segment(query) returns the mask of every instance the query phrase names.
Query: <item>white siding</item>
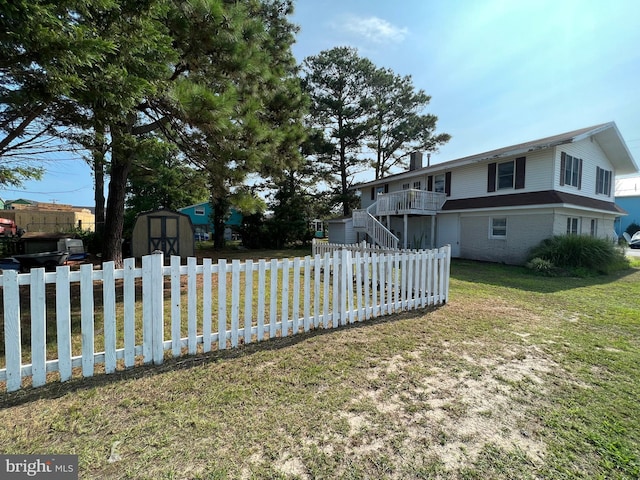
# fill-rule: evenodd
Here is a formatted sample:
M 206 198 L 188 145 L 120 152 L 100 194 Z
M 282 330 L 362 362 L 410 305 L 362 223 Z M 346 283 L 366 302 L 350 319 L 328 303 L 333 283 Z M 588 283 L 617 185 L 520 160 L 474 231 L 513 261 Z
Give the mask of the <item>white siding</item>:
M 405 178 L 389 182 L 389 193 L 401 191 L 403 184 L 409 183 L 411 189 L 416 181 L 421 181 L 421 189 L 427 190 L 427 176 L 451 172 L 451 194 L 448 199 L 459 199 L 480 197 L 551 190 L 554 184 L 552 172 L 554 168 L 553 158 L 554 150 L 543 150 L 529 153 L 524 155 L 517 155 L 498 160 L 486 160 L 478 163 L 461 166 L 453 169 L 433 170 L 427 174 L 421 173 L 409 178 Z M 525 189 L 503 189 L 487 193 L 488 164 L 494 162 L 501 163 L 513 160 L 522 156 L 526 156 Z M 372 204 L 370 187 L 366 187 L 362 193 L 361 202 L 363 209 Z
M 353 220 L 350 218 L 328 222 L 328 240 L 330 243 L 349 244 L 356 243 L 357 240 L 355 231 L 353 227 Z
M 591 219 L 597 219 L 597 238 L 612 238 L 614 229 L 614 222 L 615 216 L 611 215 L 593 212 L 587 212 L 583 210 L 564 208 L 555 209 L 553 229 L 553 235 L 565 235 L 567 232 L 567 218 L 579 218 L 579 234 L 584 235 L 590 235 L 591 231 Z
M 586 139 L 578 142 L 555 147 L 555 165 L 553 178 L 554 184 L 554 189 L 561 191 L 606 201 L 612 201 L 613 197 L 615 170 L 596 141 L 594 140 Z M 560 187 L 560 175 L 561 153 L 563 152 L 576 158 L 581 158 L 583 163 L 581 189 L 579 191 L 576 187 L 565 185 Z M 612 171 L 612 192 L 610 196 L 595 193 L 596 183 L 596 171 L 597 167 Z
M 521 264 L 526 260 L 529 250 L 544 239 L 552 235 L 553 223 L 553 213 L 551 209 L 542 209 L 523 213 L 516 213 L 500 212 L 479 214 L 461 215 L 460 222 L 460 250 L 462 258 L 486 261 L 503 262 L 509 264 Z M 495 239 L 489 237 L 491 217 L 507 217 L 507 234 L 505 239 Z

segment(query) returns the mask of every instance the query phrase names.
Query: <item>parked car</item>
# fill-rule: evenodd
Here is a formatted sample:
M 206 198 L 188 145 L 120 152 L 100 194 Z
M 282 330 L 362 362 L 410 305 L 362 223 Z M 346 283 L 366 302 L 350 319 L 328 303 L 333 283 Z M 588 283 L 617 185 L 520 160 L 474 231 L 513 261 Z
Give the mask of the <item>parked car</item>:
M 18 231 L 16 223 L 12 219 L 0 218 L 0 236 L 10 236 L 12 237 L 17 235 Z
M 196 232 L 195 235 L 195 240 L 198 241 L 207 241 L 210 239 L 208 233 Z
M 630 248 L 635 249 L 640 249 L 640 231 L 638 231 L 632 236 L 628 239 L 627 240 Z M 626 239 L 627 235 L 625 235 Z

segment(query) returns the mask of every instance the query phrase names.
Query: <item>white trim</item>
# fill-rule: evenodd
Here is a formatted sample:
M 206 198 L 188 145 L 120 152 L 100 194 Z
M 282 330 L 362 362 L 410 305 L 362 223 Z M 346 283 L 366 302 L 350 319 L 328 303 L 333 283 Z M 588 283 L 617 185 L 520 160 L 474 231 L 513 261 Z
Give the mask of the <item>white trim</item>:
M 508 216 L 493 216 L 489 218 L 489 239 L 500 240 L 506 240 L 507 236 L 508 222 Z M 494 227 L 495 229 L 494 222 L 496 220 L 504 220 L 504 228 L 505 232 L 504 235 L 498 235 L 494 234 Z

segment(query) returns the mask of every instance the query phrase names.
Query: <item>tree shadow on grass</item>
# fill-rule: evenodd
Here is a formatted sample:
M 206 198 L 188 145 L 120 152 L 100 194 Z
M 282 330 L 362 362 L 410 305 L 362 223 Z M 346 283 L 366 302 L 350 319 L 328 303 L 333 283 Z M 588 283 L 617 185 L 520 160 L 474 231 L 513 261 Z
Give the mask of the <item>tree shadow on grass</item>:
M 223 350 L 215 350 L 205 353 L 165 358 L 162 365 L 144 364 L 126 369 L 118 370 L 111 374 L 98 373 L 91 377 L 75 377 L 66 382 L 54 381 L 38 388 L 27 387 L 14 392 L 4 392 L 0 394 L 0 408 L 7 408 L 25 404 L 40 400 L 54 399 L 62 397 L 70 393 L 97 388 L 117 382 L 151 377 L 180 369 L 188 369 L 214 363 L 250 356 L 254 354 L 266 351 L 275 351 L 291 347 L 315 337 L 329 335 L 336 335 L 349 330 L 373 327 L 373 326 L 421 317 L 440 308 L 432 306 L 419 309 L 382 316 L 374 319 L 349 324 L 335 328 L 319 328 L 286 337 L 279 337 Z

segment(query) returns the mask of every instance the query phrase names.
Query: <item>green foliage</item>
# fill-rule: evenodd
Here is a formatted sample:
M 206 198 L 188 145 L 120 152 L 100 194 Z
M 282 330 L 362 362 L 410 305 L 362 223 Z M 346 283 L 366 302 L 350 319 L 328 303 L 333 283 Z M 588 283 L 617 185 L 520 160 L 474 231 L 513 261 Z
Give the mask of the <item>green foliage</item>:
M 310 221 L 312 220 L 310 199 L 303 192 L 294 175 L 291 175 L 280 184 L 271 207 L 274 215 L 265 223 L 270 237 L 275 240 L 273 247 L 278 248 L 297 243 L 308 244 L 314 236 L 310 228 Z
M 311 100 L 308 124 L 324 134 L 324 141 L 332 148 L 323 148 L 323 154 L 316 156 L 318 168 L 324 169 L 326 177 L 334 191 L 334 204 L 342 206 L 342 215 L 349 215 L 352 209 L 348 199 L 350 183 L 354 174 L 366 168 L 368 161 L 360 155 L 365 137 L 369 134 L 371 123 L 372 102 L 368 95 L 369 82 L 376 68 L 370 60 L 360 57 L 355 49 L 348 47 L 338 47 L 305 59 L 303 63 L 303 85 Z
M 553 276 L 557 270 L 551 261 L 542 258 L 536 257 L 526 263 L 526 267 L 535 272 L 539 274 L 549 276 Z
M 366 146 L 374 152 L 376 158 L 372 162 L 376 179 L 386 176 L 394 166 L 405 166 L 408 154 L 412 151 L 436 151 L 438 146 L 447 142 L 451 136 L 447 134 L 435 134 L 437 118 L 435 115 L 423 113 L 431 98 L 422 90 L 416 91 L 410 76 L 399 76 L 389 69 L 381 68 L 375 71 L 370 81 L 371 95 L 374 101 L 371 122 L 371 128 Z
M 551 265 L 558 269 L 563 269 L 570 273 L 582 276 L 592 274 L 608 274 L 614 271 L 629 268 L 629 263 L 625 256 L 624 252 L 607 240 L 584 235 L 564 235 L 547 238 L 529 252 L 528 262 L 534 270 L 551 273 Z M 540 263 L 541 260 L 549 262 L 549 265 Z
M 208 200 L 208 189 L 206 183 L 206 176 L 180 160 L 180 153 L 174 145 L 156 138 L 150 138 L 140 142 L 128 182 L 126 203 L 124 237 L 128 237 L 134 226 L 136 216 L 140 213 L 161 208 L 174 210 Z
M 423 90 L 415 90 L 410 76 L 400 76 L 385 68 L 378 68 L 368 59 L 359 56 L 356 49 L 348 47 L 337 47 L 305 59 L 302 66 L 304 87 L 310 98 L 308 125 L 313 137 L 302 151 L 313 161 L 313 165 L 329 186 L 333 205 L 341 208 L 343 215 L 348 216 L 354 206 L 360 202 L 352 196 L 350 189 L 353 175 L 371 166 L 375 169 L 376 178 L 381 178 L 389 173 L 391 168 L 404 164 L 409 153 L 415 150 L 434 151 L 451 137 L 447 134 L 435 134 L 437 117 L 423 112 L 431 99 Z
M 631 236 L 633 236 L 636 232 L 640 231 L 640 225 L 634 222 L 627 227 L 625 231 Z

